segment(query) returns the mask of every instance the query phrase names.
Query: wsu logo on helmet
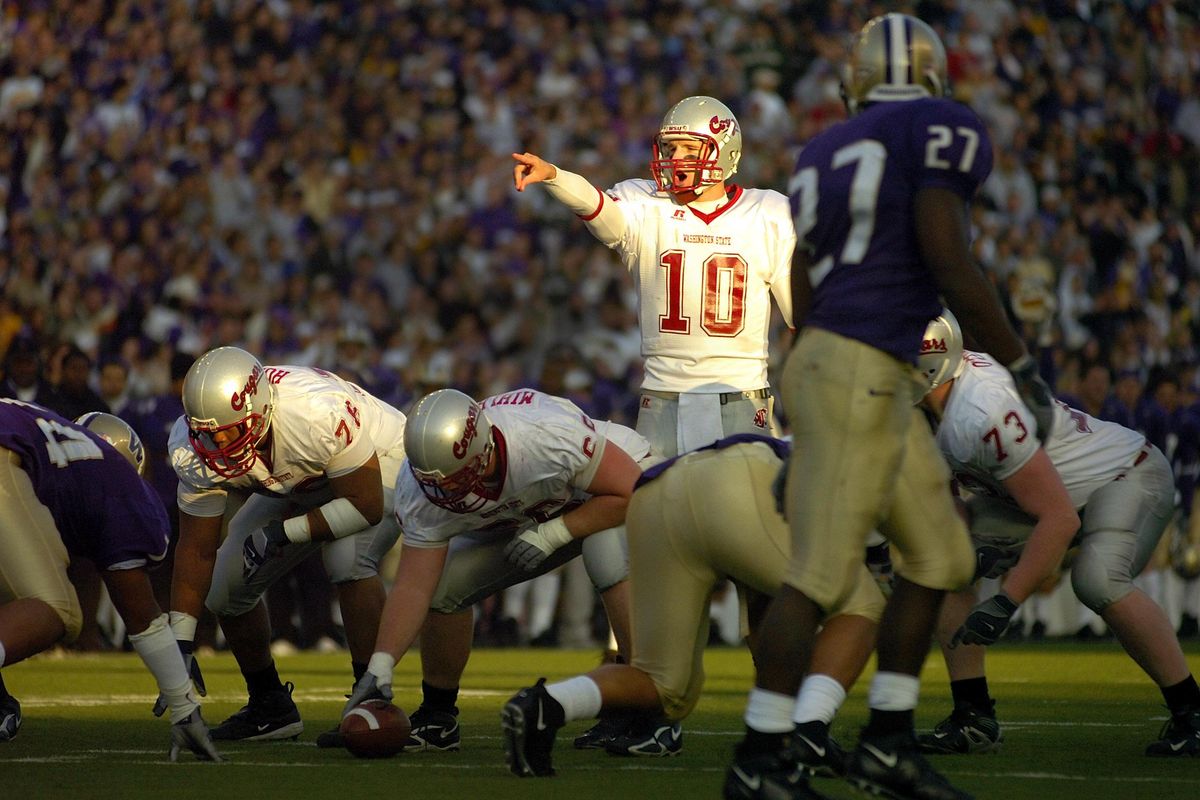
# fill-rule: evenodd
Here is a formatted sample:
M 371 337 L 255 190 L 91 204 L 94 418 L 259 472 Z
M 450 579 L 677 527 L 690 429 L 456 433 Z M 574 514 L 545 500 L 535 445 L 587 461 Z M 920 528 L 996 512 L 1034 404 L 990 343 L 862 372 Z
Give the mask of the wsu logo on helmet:
M 728 130 L 732 133 L 736 130 L 736 120 L 732 118 L 721 119 L 715 115 L 709 121 L 709 125 L 710 131 L 714 134 L 719 134 Z
M 922 340 L 920 353 L 923 355 L 932 354 L 946 354 L 949 352 L 945 338 L 926 338 Z
M 247 396 L 257 393 L 258 383 L 262 376 L 262 368 L 256 365 L 249 376 L 244 386 L 240 392 L 235 392 L 231 397 L 230 403 L 232 409 L 238 411 L 242 410 L 245 406 Z
M 476 422 L 479 412 L 478 406 L 472 405 L 468 412 L 462 437 L 460 440 L 453 445 L 452 450 L 454 457 L 461 460 L 466 454 L 471 443 L 477 434 L 477 427 Z

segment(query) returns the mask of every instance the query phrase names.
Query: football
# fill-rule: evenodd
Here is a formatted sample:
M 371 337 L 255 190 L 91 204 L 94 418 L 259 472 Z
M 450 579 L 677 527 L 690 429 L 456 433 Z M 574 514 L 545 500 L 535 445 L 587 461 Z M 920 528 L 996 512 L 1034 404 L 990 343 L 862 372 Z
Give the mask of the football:
M 372 699 L 358 704 L 342 719 L 339 729 L 344 739 L 344 746 L 354 755 L 361 758 L 381 758 L 393 756 L 401 751 L 411 732 L 411 722 L 403 710 L 389 702 L 379 699 Z

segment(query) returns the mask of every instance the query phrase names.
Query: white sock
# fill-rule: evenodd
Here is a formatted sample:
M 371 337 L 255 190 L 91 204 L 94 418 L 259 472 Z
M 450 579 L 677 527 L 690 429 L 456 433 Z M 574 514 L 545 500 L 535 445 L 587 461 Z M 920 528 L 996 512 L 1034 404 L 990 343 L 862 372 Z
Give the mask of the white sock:
M 786 733 L 792 731 L 794 727 L 791 716 L 796 700 L 791 696 L 765 690 L 755 687 L 750 693 L 743 720 L 750 729 L 763 733 Z
M 869 708 L 882 711 L 907 711 L 916 709 L 919 692 L 919 678 L 901 673 L 887 672 L 877 672 L 873 678 L 868 695 Z
M 818 674 L 811 674 L 804 679 L 797 697 L 792 719 L 797 724 L 813 721 L 819 721 L 827 724 L 831 723 L 846 697 L 846 691 L 840 683 L 828 675 Z
M 547 692 L 562 705 L 565 713 L 565 721 L 596 718 L 602 709 L 602 698 L 599 686 L 591 679 L 585 676 L 578 676 L 564 681 L 546 685 Z

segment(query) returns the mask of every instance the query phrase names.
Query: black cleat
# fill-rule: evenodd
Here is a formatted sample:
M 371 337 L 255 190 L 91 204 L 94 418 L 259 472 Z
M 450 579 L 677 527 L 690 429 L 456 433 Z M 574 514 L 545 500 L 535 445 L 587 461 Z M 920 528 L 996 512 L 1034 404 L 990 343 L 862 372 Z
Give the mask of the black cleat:
M 431 709 L 421 705 L 412 715 L 410 719 L 412 726 L 410 737 L 404 747 L 404 752 L 438 751 L 447 752 L 459 750 L 461 737 L 457 717 L 458 711 L 457 707 L 450 712 Z
M 1184 713 L 1173 715 L 1163 727 L 1159 740 L 1153 742 L 1146 748 L 1145 755 L 1152 757 L 1200 757 L 1200 708 L 1195 708 Z
M 0 742 L 10 741 L 15 738 L 22 724 L 21 706 L 16 698 L 7 694 L 0 702 Z
M 971 795 L 956 788 L 943 776 L 935 770 L 920 753 L 913 733 L 908 731 L 875 737 L 862 737 L 847 763 L 847 778 L 852 785 L 865 792 L 897 800 L 974 800 Z
M 605 749 L 608 743 L 626 732 L 633 719 L 628 714 L 617 714 L 599 718 L 598 722 L 573 740 L 573 748 L 584 750 L 592 749 L 601 750 Z
M 551 754 L 557 729 L 562 726 L 563 714 L 561 707 L 545 690 L 545 678 L 540 678 L 535 685 L 521 690 L 506 703 L 501 714 L 502 732 L 506 761 L 511 772 L 519 777 L 549 777 L 555 774 L 552 764 Z
M 1003 741 L 1003 733 L 995 715 L 984 713 L 970 706 L 956 706 L 948 717 L 937 724 L 931 733 L 922 734 L 917 738 L 920 752 L 932 754 L 963 754 L 999 752 Z
M 682 735 L 680 723 L 671 721 L 661 717 L 645 717 L 634 719 L 624 732 L 614 737 L 607 743 L 605 750 L 611 755 L 635 757 L 666 757 L 679 755 L 682 749 Z
M 791 735 L 788 753 L 790 758 L 796 761 L 804 774 L 810 777 L 844 777 L 846 772 L 847 753 L 827 732 L 823 735 L 816 734 L 810 735 L 796 731 Z
M 295 686 L 288 681 L 281 689 L 250 697 L 248 704 L 210 731 L 213 740 L 230 741 L 234 740 L 251 741 L 260 741 L 297 738 L 303 730 L 303 724 L 297 708 L 290 696 Z
M 723 800 L 829 800 L 825 796 L 812 789 L 799 766 L 785 753 L 762 753 L 751 756 L 737 757 L 727 770 L 723 790 Z
M 316 738 L 316 746 L 323 749 L 330 748 L 344 748 L 344 738 L 340 731 L 340 726 L 335 726 L 333 729 L 321 732 Z

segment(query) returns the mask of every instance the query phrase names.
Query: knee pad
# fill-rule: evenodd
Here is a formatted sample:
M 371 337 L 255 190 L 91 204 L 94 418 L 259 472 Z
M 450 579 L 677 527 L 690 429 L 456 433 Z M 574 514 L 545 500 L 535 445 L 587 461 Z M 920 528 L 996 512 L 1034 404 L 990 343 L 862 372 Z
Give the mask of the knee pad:
M 592 583 L 598 592 L 602 593 L 628 578 L 629 574 L 629 566 L 625 527 L 624 525 L 595 533 L 582 540 L 582 555 L 587 572 Z
M 1105 547 L 1103 541 L 1091 542 L 1095 536 L 1086 538 L 1071 566 L 1071 580 L 1074 593 L 1083 604 L 1095 613 L 1100 614 L 1109 606 L 1121 599 L 1134 589 L 1129 568 L 1123 567 L 1116 553 Z

